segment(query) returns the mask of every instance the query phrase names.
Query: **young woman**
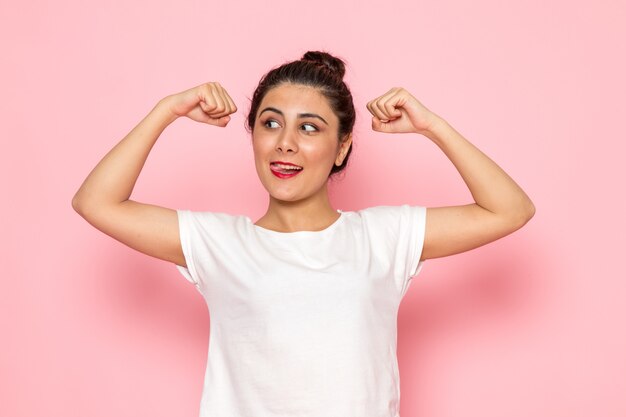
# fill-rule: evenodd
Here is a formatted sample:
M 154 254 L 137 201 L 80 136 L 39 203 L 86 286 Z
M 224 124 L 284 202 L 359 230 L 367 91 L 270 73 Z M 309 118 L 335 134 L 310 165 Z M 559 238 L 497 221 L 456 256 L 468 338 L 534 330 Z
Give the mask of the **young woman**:
M 396 320 L 399 303 L 424 260 L 467 251 L 514 232 L 534 215 L 534 205 L 521 188 L 500 168 L 438 115 L 434 114 L 403 88 L 395 88 L 367 103 L 374 130 L 389 133 L 414 133 L 424 135 L 437 145 L 457 168 L 475 201 L 463 206 L 428 208 L 417 206 L 378 206 L 352 212 L 334 210 L 328 198 L 328 178 L 344 169 L 350 154 L 355 113 L 351 93 L 343 80 L 344 62 L 324 52 L 307 52 L 301 59 L 273 69 L 262 78 L 253 96 L 247 124 L 251 133 L 257 174 L 269 194 L 268 212 L 254 223 L 248 217 L 223 213 L 174 210 L 129 200 L 133 187 L 154 143 L 168 125 L 181 116 L 224 128 L 238 107 L 220 84 L 213 81 L 162 99 L 150 113 L 97 164 L 71 201 L 75 210 L 96 228 L 138 251 L 176 264 L 183 275 L 196 286 L 207 302 L 211 315 L 210 347 L 201 406 L 201 416 L 255 417 L 276 416 L 327 417 L 398 417 L 400 393 L 396 349 Z

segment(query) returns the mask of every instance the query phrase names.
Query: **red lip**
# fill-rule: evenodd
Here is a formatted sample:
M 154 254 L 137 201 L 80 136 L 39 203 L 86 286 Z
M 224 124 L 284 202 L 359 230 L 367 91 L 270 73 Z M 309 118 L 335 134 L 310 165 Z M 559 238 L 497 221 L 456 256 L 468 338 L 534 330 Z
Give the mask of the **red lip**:
M 296 170 L 291 173 L 285 173 L 277 171 L 273 169 L 272 168 L 272 164 L 281 164 L 291 166 L 296 166 L 301 168 L 303 168 L 298 165 L 292 163 L 280 161 L 271 161 L 270 164 L 270 171 L 277 177 L 282 179 L 286 179 L 294 177 L 300 173 L 303 169 Z
M 274 171 L 272 170 L 271 172 L 277 177 L 283 179 L 291 178 L 296 176 L 297 175 L 301 172 L 300 170 L 295 172 L 292 174 L 284 174 L 280 172 Z
M 298 167 L 300 166 L 289 162 L 279 161 L 271 161 L 270 164 L 275 164 L 273 163 L 280 164 L 294 166 L 298 166 Z

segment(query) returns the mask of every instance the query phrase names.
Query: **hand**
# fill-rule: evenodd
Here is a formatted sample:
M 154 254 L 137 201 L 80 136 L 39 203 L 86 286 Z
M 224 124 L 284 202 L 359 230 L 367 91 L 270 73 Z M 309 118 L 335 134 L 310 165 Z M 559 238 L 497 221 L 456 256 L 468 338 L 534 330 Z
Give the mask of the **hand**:
M 399 87 L 393 88 L 383 95 L 367 103 L 367 108 L 373 116 L 372 121 L 372 130 L 387 133 L 419 133 L 423 134 L 429 131 L 436 120 L 437 116 L 429 110 L 407 91 Z
M 231 119 L 229 115 L 237 111 L 235 104 L 224 88 L 218 82 L 209 82 L 185 91 L 167 97 L 162 101 L 166 102 L 168 108 L 176 117 L 185 116 L 195 121 L 206 123 L 217 126 L 225 127 Z

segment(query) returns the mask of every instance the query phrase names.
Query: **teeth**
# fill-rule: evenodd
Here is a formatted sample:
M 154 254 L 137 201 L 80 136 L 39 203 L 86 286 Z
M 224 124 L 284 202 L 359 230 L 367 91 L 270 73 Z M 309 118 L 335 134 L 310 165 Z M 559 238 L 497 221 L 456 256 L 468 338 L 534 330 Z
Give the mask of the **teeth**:
M 282 169 L 293 170 L 301 170 L 302 168 L 303 167 L 299 167 L 290 165 L 286 165 L 274 163 L 272 165 L 275 167 Z

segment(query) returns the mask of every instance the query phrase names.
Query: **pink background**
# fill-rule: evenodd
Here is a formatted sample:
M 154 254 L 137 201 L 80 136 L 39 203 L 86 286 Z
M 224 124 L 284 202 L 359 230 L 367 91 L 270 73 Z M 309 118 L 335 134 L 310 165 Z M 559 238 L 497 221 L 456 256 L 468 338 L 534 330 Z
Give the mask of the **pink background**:
M 162 97 L 207 81 L 220 81 L 241 108 L 225 130 L 180 119 L 166 131 L 153 150 L 132 198 L 164 206 L 245 214 L 256 220 L 266 209 L 267 196 L 256 176 L 248 136 L 243 127 L 250 96 L 263 72 L 310 49 L 326 49 L 348 60 L 347 79 L 358 107 L 355 147 L 346 176 L 331 187 L 334 206 L 347 211 L 380 204 L 443 205 L 465 203 L 471 198 L 458 174 L 438 149 L 424 137 L 372 133 L 365 103 L 394 86 L 403 86 L 492 157 L 528 192 L 538 208 L 535 218 L 521 231 L 476 251 L 428 262 L 404 299 L 399 312 L 399 351 L 403 417 L 626 416 L 626 277 L 623 266 L 625 242 L 624 159 L 626 3 L 619 1 L 582 2 L 414 1 L 373 2 L 322 0 L 311 2 L 106 1 L 2 2 L 0 6 L 2 155 L 0 167 L 3 277 L 0 281 L 0 416 L 33 416 L 197 416 L 207 354 L 209 315 L 201 295 L 171 265 L 135 252 L 91 227 L 71 209 L 70 199 L 90 170 Z

